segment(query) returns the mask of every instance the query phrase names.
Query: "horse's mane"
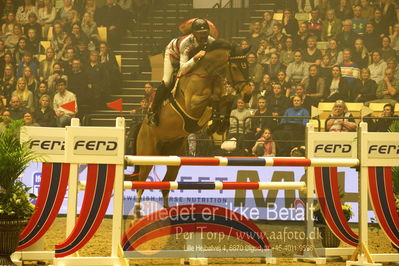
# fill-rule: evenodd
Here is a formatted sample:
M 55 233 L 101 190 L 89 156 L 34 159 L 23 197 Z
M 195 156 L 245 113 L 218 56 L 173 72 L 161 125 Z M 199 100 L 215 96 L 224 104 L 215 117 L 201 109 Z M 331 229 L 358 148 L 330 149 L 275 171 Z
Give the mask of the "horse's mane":
M 211 51 L 220 49 L 227 50 L 231 50 L 232 47 L 230 43 L 225 40 L 221 39 L 218 39 L 208 45 L 206 49 L 206 52 L 211 52 Z

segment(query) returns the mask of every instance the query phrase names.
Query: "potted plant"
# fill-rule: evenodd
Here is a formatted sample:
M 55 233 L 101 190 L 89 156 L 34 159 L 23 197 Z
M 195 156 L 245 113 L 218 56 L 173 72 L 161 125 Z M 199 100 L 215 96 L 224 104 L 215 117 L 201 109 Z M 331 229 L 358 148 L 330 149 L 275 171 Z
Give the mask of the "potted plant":
M 0 123 L 0 265 L 14 265 L 9 257 L 16 249 L 20 232 L 24 227 L 34 210 L 33 206 L 30 201 L 32 195 L 28 195 L 29 188 L 21 181 L 20 177 L 30 161 L 39 158 L 33 151 L 29 150 L 29 142 L 22 143 L 19 139 L 19 133 L 24 123 L 19 120 L 11 120 L 6 117 L 1 117 L 2 123 Z
M 314 221 L 317 227 L 319 227 L 323 247 L 333 248 L 334 247 L 338 247 L 340 244 L 340 240 L 334 234 L 326 224 L 324 217 L 320 209 L 320 205 L 317 205 L 313 214 L 314 218 Z M 341 206 L 345 217 L 348 222 L 350 219 L 354 214 L 352 210 L 352 206 L 349 204 L 345 204 Z

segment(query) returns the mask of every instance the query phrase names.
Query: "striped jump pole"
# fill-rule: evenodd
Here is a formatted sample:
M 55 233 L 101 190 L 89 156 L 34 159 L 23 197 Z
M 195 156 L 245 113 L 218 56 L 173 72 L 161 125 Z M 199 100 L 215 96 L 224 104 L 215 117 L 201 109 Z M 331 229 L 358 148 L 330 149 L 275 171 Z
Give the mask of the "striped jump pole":
M 306 190 L 306 182 L 157 182 L 135 181 L 124 181 L 124 190 L 135 189 L 148 189 L 171 190 L 179 189 L 190 190 L 195 190 L 199 189 L 206 190 Z M 79 190 L 85 190 L 86 185 L 86 181 L 79 181 Z
M 300 158 L 256 157 L 190 157 L 168 156 L 125 156 L 126 165 L 156 165 L 179 166 L 185 165 L 198 166 L 285 166 L 296 167 L 294 166 L 303 167 L 329 167 L 333 166 L 340 167 L 355 167 L 359 165 L 359 160 L 355 158 L 344 158 L 340 159 L 326 158 L 314 158 L 310 159 L 306 158 Z

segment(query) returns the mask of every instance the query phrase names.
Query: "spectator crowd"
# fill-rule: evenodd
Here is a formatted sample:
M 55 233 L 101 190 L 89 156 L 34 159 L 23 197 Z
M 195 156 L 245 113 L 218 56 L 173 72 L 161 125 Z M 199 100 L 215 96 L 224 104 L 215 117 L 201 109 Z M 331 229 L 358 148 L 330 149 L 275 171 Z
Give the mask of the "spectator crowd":
M 64 0 L 60 8 L 56 8 L 53 0 L 0 0 L 0 7 L 0 115 L 9 117 L 13 119 L 24 119 L 26 124 L 41 126 L 58 126 L 62 127 L 69 124 L 72 117 L 82 118 L 97 108 L 103 106 L 112 90 L 118 89 L 121 85 L 121 75 L 113 50 L 117 48 L 132 16 L 132 1 L 106 0 L 100 6 L 96 0 Z M 75 102 L 75 108 L 63 108 L 64 104 Z M 105 35 L 98 31 L 102 28 L 106 31 Z

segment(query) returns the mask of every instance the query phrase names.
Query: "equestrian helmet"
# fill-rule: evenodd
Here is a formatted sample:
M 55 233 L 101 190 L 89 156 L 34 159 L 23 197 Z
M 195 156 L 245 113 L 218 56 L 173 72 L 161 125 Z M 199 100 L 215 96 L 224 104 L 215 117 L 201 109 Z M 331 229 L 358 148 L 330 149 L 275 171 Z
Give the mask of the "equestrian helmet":
M 209 25 L 206 20 L 199 18 L 192 22 L 192 32 L 202 32 L 209 31 L 210 29 Z

